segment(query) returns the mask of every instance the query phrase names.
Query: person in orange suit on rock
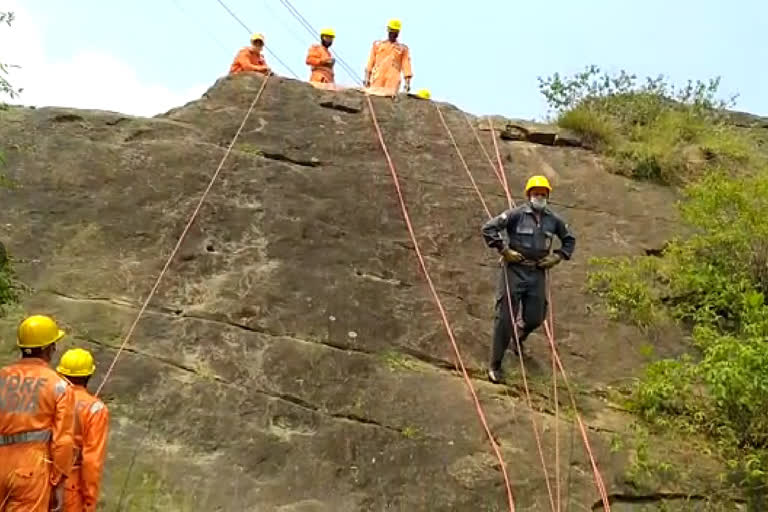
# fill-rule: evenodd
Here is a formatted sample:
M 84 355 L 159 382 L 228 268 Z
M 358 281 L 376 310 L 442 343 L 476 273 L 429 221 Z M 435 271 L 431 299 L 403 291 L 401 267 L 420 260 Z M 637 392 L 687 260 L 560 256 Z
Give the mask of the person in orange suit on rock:
M 331 54 L 329 50 L 335 38 L 335 31 L 330 28 L 326 28 L 320 31 L 321 40 L 321 44 L 315 44 L 310 47 L 306 60 L 306 64 L 311 67 L 310 83 L 317 84 L 334 85 L 334 69 L 335 59 Z
M 104 403 L 87 390 L 88 381 L 95 371 L 95 364 L 92 356 L 87 350 L 76 348 L 64 352 L 56 371 L 70 380 L 74 387 L 75 404 L 74 453 L 74 466 L 64 483 L 64 512 L 95 512 L 99 496 L 107 443 L 109 420 L 108 410 Z
M 56 344 L 65 334 L 51 317 L 35 315 L 25 319 L 18 327 L 17 344 L 22 354 L 22 360 L 0 369 L 0 512 L 46 512 L 50 510 L 61 510 L 63 481 L 73 466 L 74 394 L 72 385 L 48 366 L 56 349 Z
M 230 68 L 230 74 L 234 74 L 244 72 L 257 72 L 270 76 L 271 72 L 262 53 L 264 46 L 264 36 L 259 33 L 254 33 L 251 38 L 251 46 L 242 48 L 236 56 Z
M 374 89 L 378 89 L 387 94 L 397 94 L 400 88 L 401 74 L 405 77 L 405 91 L 409 93 L 412 73 L 410 54 L 407 46 L 397 41 L 402 25 L 399 20 L 390 20 L 388 24 L 388 39 L 384 41 L 377 41 L 373 43 L 366 69 L 366 75 L 365 86 Z

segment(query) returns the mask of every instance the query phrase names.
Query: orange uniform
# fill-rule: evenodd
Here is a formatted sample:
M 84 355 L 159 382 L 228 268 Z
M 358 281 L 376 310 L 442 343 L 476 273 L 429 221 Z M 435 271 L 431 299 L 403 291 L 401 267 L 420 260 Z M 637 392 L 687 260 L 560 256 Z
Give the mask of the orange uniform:
M 266 73 L 269 69 L 263 56 L 261 53 L 257 53 L 252 47 L 244 47 L 237 54 L 230 68 L 230 72 L 231 74 L 249 71 L 253 71 L 262 73 Z
M 73 462 L 74 396 L 72 385 L 47 366 L 43 359 L 25 358 L 0 370 L 0 512 L 44 512 L 49 510 L 51 491 L 71 469 Z
M 334 73 L 332 65 L 330 63 L 333 58 L 329 50 L 324 46 L 320 44 L 315 44 L 310 47 L 306 60 L 306 64 L 311 67 L 311 75 L 309 81 L 317 83 L 330 84 L 334 84 Z
M 386 40 L 373 42 L 366 70 L 371 75 L 370 87 L 384 89 L 395 95 L 400 89 L 401 72 L 407 79 L 412 77 L 411 61 L 408 47 L 401 43 Z
M 75 442 L 75 463 L 72 471 L 65 481 L 64 500 L 64 512 L 90 512 L 95 511 L 98 500 L 107 444 L 109 417 L 108 408 L 85 388 L 81 386 L 73 386 L 76 406 L 74 438 Z

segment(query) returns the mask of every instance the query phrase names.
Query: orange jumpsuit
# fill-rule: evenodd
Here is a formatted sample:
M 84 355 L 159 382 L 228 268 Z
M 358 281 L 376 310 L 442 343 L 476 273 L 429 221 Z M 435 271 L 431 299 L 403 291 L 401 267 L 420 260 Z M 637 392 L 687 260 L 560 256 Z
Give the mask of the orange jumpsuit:
M 252 47 L 244 47 L 237 54 L 230 68 L 230 74 L 251 71 L 266 73 L 269 69 L 263 56 L 261 53 L 257 53 Z
M 75 442 L 75 463 L 72 471 L 65 481 L 64 500 L 64 512 L 92 512 L 96 510 L 96 505 L 98 501 L 103 467 L 105 458 L 108 433 L 109 415 L 107 408 L 99 399 L 89 393 L 87 389 L 81 386 L 73 386 L 76 405 L 74 438 Z
M 321 44 L 315 44 L 310 47 L 306 60 L 306 64 L 311 67 L 311 75 L 309 81 L 315 83 L 334 84 L 334 73 L 333 68 L 328 62 L 333 58 L 329 50 Z
M 383 89 L 391 94 L 395 94 L 399 91 L 401 76 L 401 72 L 407 79 L 412 77 L 411 61 L 408 46 L 397 42 L 393 43 L 388 40 L 374 42 L 370 54 L 366 70 L 371 75 L 370 87 Z
M 51 491 L 71 469 L 73 462 L 74 394 L 71 384 L 53 371 L 43 359 L 25 358 L 0 370 L 0 512 L 47 512 L 49 508 Z

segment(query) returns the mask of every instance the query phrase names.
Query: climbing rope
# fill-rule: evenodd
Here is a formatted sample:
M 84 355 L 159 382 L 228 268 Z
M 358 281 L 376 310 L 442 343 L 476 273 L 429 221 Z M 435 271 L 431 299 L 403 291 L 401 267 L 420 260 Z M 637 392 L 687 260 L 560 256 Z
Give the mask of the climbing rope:
M 503 179 L 498 169 L 492 160 L 489 154 L 484 145 L 480 139 L 479 135 L 468 114 L 464 113 L 465 120 L 466 120 L 472 132 L 477 143 L 487 160 L 490 166 L 505 192 L 507 194 L 508 204 L 510 205 L 514 202 L 508 192 L 508 188 L 504 188 Z
M 95 393 L 98 397 L 115 367 L 120 356 L 134 332 L 140 320 L 157 290 L 163 278 L 186 237 L 208 195 L 215 183 L 232 149 L 263 92 L 270 77 L 265 76 L 241 123 L 228 146 L 223 156 L 189 219 L 176 244 L 160 272 L 129 329 Z
M 520 362 L 526 402 L 530 412 L 530 417 L 537 447 L 545 479 L 552 511 L 556 511 L 554 500 L 549 480 L 549 476 L 545 460 L 540 434 L 534 417 L 535 411 L 533 407 L 524 364 L 521 356 Z M 438 103 L 434 103 L 435 108 L 442 124 L 445 129 L 447 134 L 453 145 L 458 157 L 461 162 L 478 197 L 489 219 L 493 217 L 487 206 L 482 194 L 462 153 L 449 126 L 446 122 Z M 510 297 L 509 292 L 509 286 L 507 281 L 508 298 Z M 515 327 L 515 339 L 517 339 L 516 325 Z M 510 300 L 510 315 L 512 312 Z M 505 269 L 505 278 L 506 276 L 506 267 Z
M 555 497 L 553 498 L 545 463 L 538 430 L 534 422 L 534 432 L 547 484 L 552 509 L 559 512 L 561 504 L 559 445 L 559 405 L 557 393 L 557 370 L 562 374 L 577 420 L 586 452 L 590 460 L 596 486 L 606 512 L 610 512 L 610 501 L 587 435 L 586 429 L 576 404 L 575 397 L 568 383 L 566 373 L 559 356 L 554 338 L 554 313 L 552 303 L 549 271 L 547 271 L 547 300 L 549 305 L 548 316 L 544 323 L 551 351 L 553 375 L 553 394 L 555 414 Z M 486 150 L 468 116 L 464 115 L 478 143 L 503 187 L 511 206 L 515 204 L 511 197 L 506 176 L 492 123 L 489 118 L 489 130 L 492 138 L 498 165 L 497 169 Z M 533 412 L 519 337 L 512 304 L 508 275 L 505 267 L 505 283 L 510 314 L 512 320 L 514 337 L 521 369 L 521 373 L 529 409 Z M 486 212 L 490 213 L 473 176 L 437 103 L 436 108 L 441 121 L 455 149 Z
M 452 144 L 462 164 L 475 191 L 476 192 L 484 210 L 489 218 L 493 217 L 480 190 L 457 144 L 452 132 L 446 122 L 438 103 L 435 102 L 434 105 L 440 120 L 447 133 Z
M 520 357 L 520 363 L 526 402 L 530 412 L 530 417 L 539 456 L 546 483 L 551 507 L 553 512 L 556 510 L 543 450 L 539 430 L 534 417 L 535 411 L 532 404 L 530 389 L 528 385 L 525 367 L 522 357 Z M 492 217 L 481 192 L 461 151 L 457 144 L 450 128 L 446 122 L 439 105 L 435 103 L 435 107 L 442 124 L 449 138 L 453 144 L 455 150 L 486 213 L 489 219 Z M 507 282 L 507 297 L 510 298 L 508 280 Z M 512 317 L 511 298 L 510 300 L 510 313 Z M 517 341 L 517 332 L 515 327 L 515 338 Z M 517 342 L 519 354 L 519 342 Z
M 546 320 L 543 326 L 547 335 L 553 360 L 562 375 L 580 430 L 583 443 L 592 467 L 595 484 L 602 501 L 605 512 L 610 512 L 610 501 L 607 494 L 602 476 L 598 468 L 581 415 L 576 404 L 575 397 L 569 385 L 566 373 L 559 356 L 551 327 Z M 503 178 L 502 182 L 508 197 L 511 197 L 508 187 L 508 184 L 493 126 L 489 117 L 489 127 L 494 146 L 499 167 Z M 551 307 L 551 291 L 549 275 L 549 270 L 546 274 L 547 290 L 547 299 Z M 507 291 L 509 298 L 509 285 L 508 278 L 505 277 L 506 281 Z M 550 311 L 552 323 L 554 319 L 554 314 Z M 515 333 L 515 337 L 517 338 L 515 322 L 513 322 Z M 510 313 L 513 317 L 511 309 L 511 300 L 510 303 Z M 518 355 L 522 358 L 520 350 Z M 559 458 L 559 454 L 555 455 Z
M 494 452 L 499 462 L 504 479 L 510 512 L 515 512 L 514 500 L 509 478 L 506 469 L 506 465 L 497 443 L 489 427 L 486 417 L 464 363 L 452 329 L 445 310 L 441 300 L 427 268 L 411 222 L 406 203 L 401 189 L 397 172 L 389 152 L 376 116 L 375 110 L 370 95 L 366 94 L 366 98 L 374 128 L 389 168 L 397 194 L 404 219 L 422 271 L 424 275 L 431 293 L 438 308 L 443 324 L 450 340 L 455 357 L 460 367 L 462 375 L 471 395 L 479 418 Z

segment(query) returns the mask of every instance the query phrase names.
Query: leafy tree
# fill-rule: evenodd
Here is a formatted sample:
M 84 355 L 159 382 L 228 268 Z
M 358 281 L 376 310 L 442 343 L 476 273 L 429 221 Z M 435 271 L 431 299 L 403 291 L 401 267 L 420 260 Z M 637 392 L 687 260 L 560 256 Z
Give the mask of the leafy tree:
M 23 91 L 20 89 L 16 89 L 7 78 L 11 69 L 19 66 L 4 63 L 0 59 L 0 93 L 8 96 L 12 99 L 18 96 Z M 4 24 L 9 28 L 14 20 L 14 12 L 4 12 L 0 11 L 0 27 Z

